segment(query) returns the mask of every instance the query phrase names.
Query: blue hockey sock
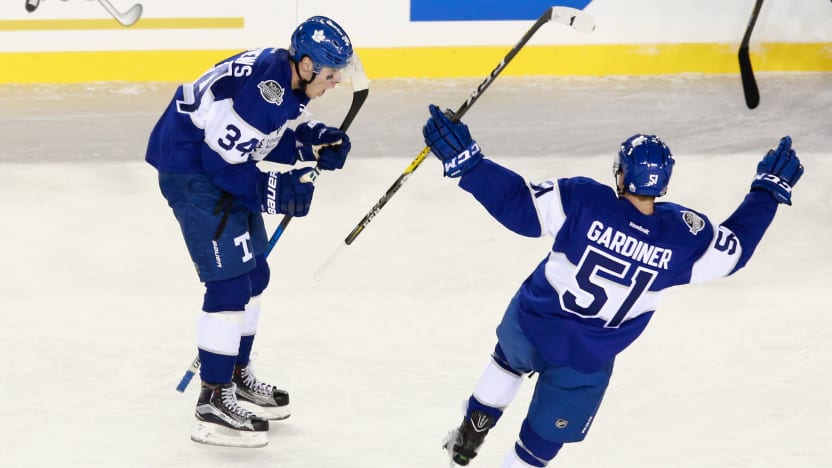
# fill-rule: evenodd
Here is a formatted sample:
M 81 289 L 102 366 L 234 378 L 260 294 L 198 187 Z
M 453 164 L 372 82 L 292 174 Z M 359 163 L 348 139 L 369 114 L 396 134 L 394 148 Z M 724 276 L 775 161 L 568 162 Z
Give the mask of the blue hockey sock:
M 526 418 L 522 425 L 520 433 L 520 439 L 515 445 L 515 451 L 518 457 L 531 466 L 540 467 L 544 467 L 550 460 L 554 458 L 563 444 L 546 440 L 539 436 L 531 427 Z
M 471 396 L 468 401 L 466 413 L 466 418 L 470 418 L 472 413 L 476 411 L 479 411 L 494 418 L 494 423 L 495 425 L 503 413 L 504 412 L 500 409 L 485 405 L 480 402 L 473 396 Z
M 199 348 L 198 352 L 201 363 L 200 370 L 200 377 L 202 381 L 212 384 L 223 384 L 231 382 L 236 356 L 231 356 L 213 353 Z
M 254 335 L 242 335 L 240 342 L 239 353 L 236 359 L 236 363 L 238 366 L 245 367 L 249 364 L 250 360 L 250 356 L 253 345 Z

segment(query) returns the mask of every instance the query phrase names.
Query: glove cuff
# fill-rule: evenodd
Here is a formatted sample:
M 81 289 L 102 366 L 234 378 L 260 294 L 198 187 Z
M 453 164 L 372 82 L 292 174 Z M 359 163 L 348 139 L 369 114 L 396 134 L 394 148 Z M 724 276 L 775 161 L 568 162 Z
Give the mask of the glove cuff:
M 453 178 L 459 177 L 469 170 L 482 160 L 483 156 L 479 146 L 474 140 L 466 149 L 454 157 L 446 159 L 442 161 L 445 176 Z
M 300 142 L 296 142 L 296 152 L 297 156 L 296 160 L 307 162 L 312 161 L 316 161 L 317 157 L 313 146 L 309 144 L 304 144 Z
M 269 214 L 278 214 L 278 186 L 280 173 L 276 172 L 268 172 L 266 178 L 263 196 L 263 200 L 262 211 Z
M 791 205 L 791 198 L 792 188 L 790 184 L 776 174 L 768 173 L 758 173 L 751 185 L 751 190 L 760 189 L 769 191 L 779 203 Z

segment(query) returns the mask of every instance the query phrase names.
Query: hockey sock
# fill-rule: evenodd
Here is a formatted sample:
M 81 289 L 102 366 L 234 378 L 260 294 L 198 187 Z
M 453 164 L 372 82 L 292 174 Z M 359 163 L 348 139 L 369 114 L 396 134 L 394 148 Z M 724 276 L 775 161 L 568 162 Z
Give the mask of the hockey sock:
M 201 363 L 200 372 L 201 379 L 205 382 L 220 384 L 230 382 L 240 345 L 240 333 L 243 315 L 242 311 L 223 311 L 221 312 L 203 312 L 199 319 L 197 329 L 197 342 L 199 349 L 199 355 Z
M 251 298 L 245 308 L 241 331 L 241 337 L 239 351 L 236 362 L 237 365 L 244 367 L 249 364 L 252 347 L 259 320 L 261 308 L 261 296 L 258 295 Z
M 546 440 L 539 436 L 531 427 L 526 418 L 522 425 L 519 439 L 515 445 L 514 451 L 514 455 L 528 465 L 536 467 L 545 467 L 549 461 L 553 459 L 563 444 Z M 506 461 L 511 460 L 512 454 L 509 454 Z
M 477 383 L 472 396 L 469 400 L 467 416 L 478 409 L 498 419 L 504 408 L 508 406 L 516 395 L 522 383 L 522 375 L 499 364 L 495 356 L 493 356 Z
M 471 396 L 468 400 L 465 417 L 469 420 L 474 412 L 479 411 L 493 418 L 495 426 L 503 412 L 502 408 L 496 408 L 492 406 L 486 405 L 477 400 L 475 396 Z

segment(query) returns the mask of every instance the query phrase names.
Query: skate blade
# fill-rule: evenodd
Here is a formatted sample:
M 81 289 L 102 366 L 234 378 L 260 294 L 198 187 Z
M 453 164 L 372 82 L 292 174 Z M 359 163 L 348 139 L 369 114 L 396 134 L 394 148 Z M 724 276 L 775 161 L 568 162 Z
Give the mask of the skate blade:
M 288 405 L 276 407 L 263 407 L 247 401 L 239 400 L 238 403 L 259 417 L 268 420 L 283 420 L 290 417 L 291 413 Z
M 449 459 L 449 468 L 457 468 L 461 465 L 456 464 L 453 459 L 453 444 L 457 437 L 458 431 L 457 429 L 453 429 L 448 432 L 448 434 L 443 441 L 442 448 L 447 452 Z
M 235 430 L 214 424 L 201 421 L 197 421 L 191 433 L 191 440 L 195 442 L 212 445 L 248 448 L 257 448 L 266 446 L 268 443 L 267 432 L 263 431 L 255 432 Z

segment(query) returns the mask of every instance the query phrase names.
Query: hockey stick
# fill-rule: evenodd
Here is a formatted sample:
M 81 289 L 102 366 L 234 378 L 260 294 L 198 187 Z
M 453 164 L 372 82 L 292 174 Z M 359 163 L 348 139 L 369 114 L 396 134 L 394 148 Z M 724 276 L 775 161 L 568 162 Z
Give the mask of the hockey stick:
M 357 54 L 353 54 L 353 59 L 351 64 L 350 77 L 353 89 L 353 96 L 351 106 L 339 129 L 346 132 L 368 96 L 369 90 L 369 81 Z M 282 235 L 289 223 L 294 217 L 286 214 L 271 237 L 265 254 L 267 257 Z M 316 167 L 316 173 L 319 174 L 320 170 Z
M 542 26 L 550 21 L 563 24 L 584 33 L 589 33 L 595 29 L 595 19 L 584 11 L 568 7 L 552 6 L 544 12 L 518 42 L 458 109 L 452 117 L 452 121 L 457 122 L 473 105 L 503 70 Z M 319 279 L 322 271 L 331 264 L 345 246 L 351 245 L 354 241 L 405 182 L 421 164 L 430 152 L 430 147 L 425 147 L 396 180 L 379 200 L 361 220 L 347 236 L 339 247 L 315 273 L 314 278 Z
M 177 392 L 183 393 L 187 387 L 193 377 L 199 369 L 201 364 L 198 353 L 195 358 L 192 362 L 190 366 L 186 371 L 176 388 Z
M 368 96 L 369 90 L 369 81 L 357 54 L 354 53 L 350 71 L 350 78 L 353 89 L 353 96 L 351 105 L 346 115 L 339 128 L 344 132 L 349 128 L 359 111 Z M 178 392 L 183 393 L 189 384 L 193 377 L 199 370 L 201 364 L 198 354 L 185 372 L 176 388 Z M 280 238 L 293 217 L 288 215 L 283 218 L 283 219 L 271 237 L 264 255 L 268 257 L 270 253 Z M 316 173 L 320 172 L 316 166 Z
M 99 4 L 115 19 L 122 25 L 126 27 L 130 26 L 140 19 L 143 9 L 141 4 L 135 4 L 124 13 L 119 12 L 108 0 L 98 0 Z
M 746 103 L 749 109 L 753 109 L 758 106 L 760 98 L 758 87 L 754 75 L 749 55 L 749 42 L 756 22 L 764 0 L 756 0 L 753 10 L 739 48 L 738 54 L 738 58 L 743 89 Z

